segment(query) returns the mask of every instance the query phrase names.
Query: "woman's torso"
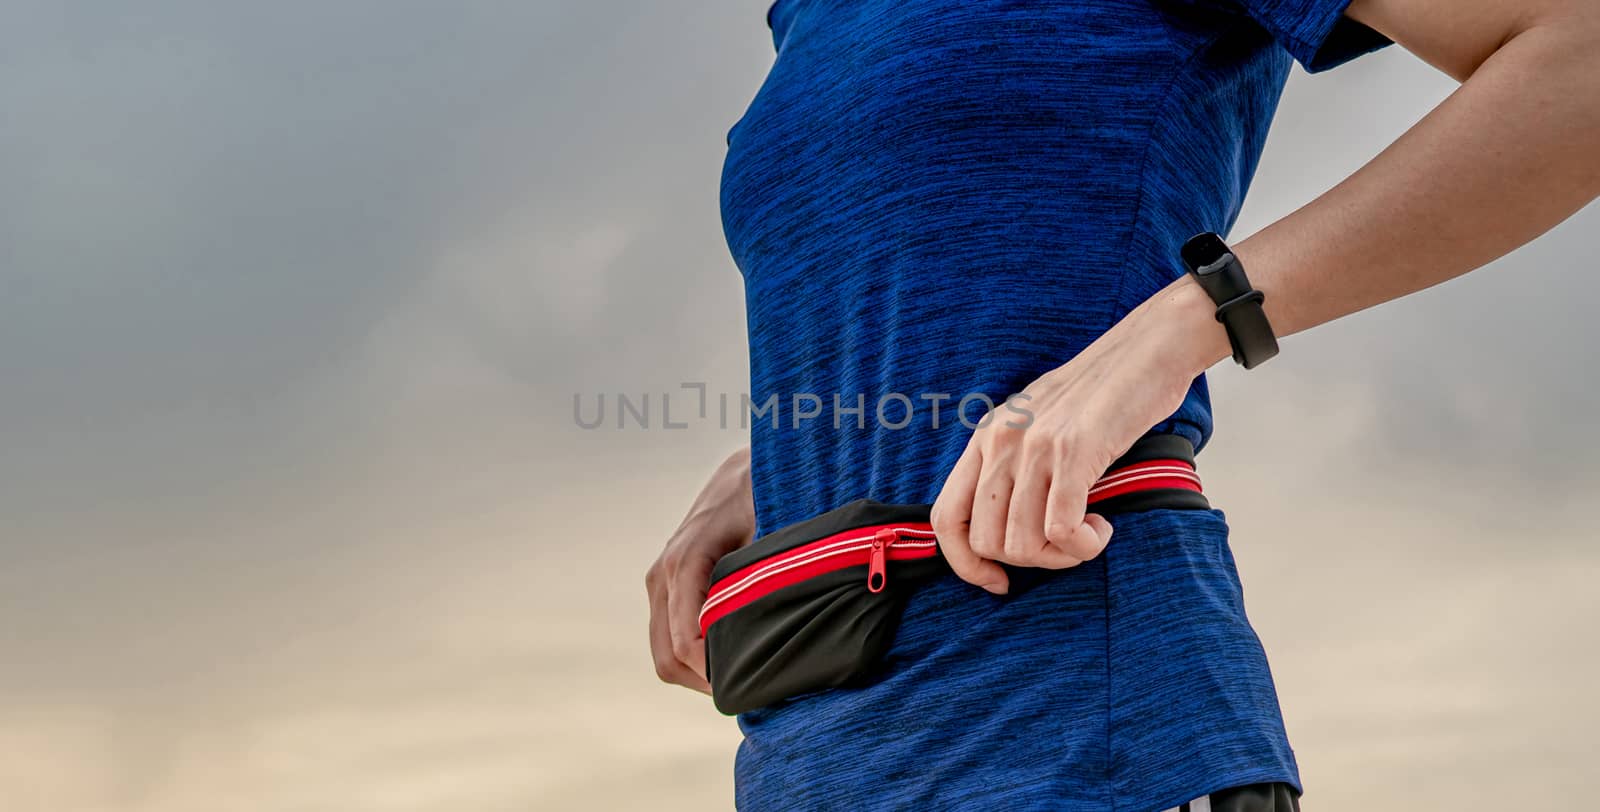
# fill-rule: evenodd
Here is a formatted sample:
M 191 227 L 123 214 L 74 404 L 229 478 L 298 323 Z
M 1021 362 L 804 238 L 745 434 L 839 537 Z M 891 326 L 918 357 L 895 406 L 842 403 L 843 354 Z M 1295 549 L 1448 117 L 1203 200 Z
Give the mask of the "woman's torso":
M 723 226 L 746 285 L 751 367 L 753 487 L 762 534 L 864 497 L 887 502 L 931 503 L 971 432 L 953 413 L 962 397 L 976 392 L 998 402 L 1079 352 L 1125 313 L 1181 273 L 1175 248 L 1194 232 L 1227 230 L 1237 215 L 1290 62 L 1262 28 L 1219 4 L 1138 0 L 777 0 L 769 16 L 778 55 L 764 84 L 731 133 L 722 186 Z M 1071 570 L 1014 572 L 1012 594 L 999 599 L 949 576 L 914 595 L 882 673 L 866 685 L 820 693 L 744 715 L 736 779 L 740 808 L 947 808 L 1156 809 L 1232 784 L 1298 780 L 1262 649 L 1246 619 L 1221 511 L 1152 511 L 1113 518 L 1118 536 L 1103 556 Z M 1203 376 L 1177 411 L 1157 427 L 1204 445 L 1213 425 Z M 818 416 L 796 422 L 795 404 Z
M 889 502 L 931 502 L 971 432 L 954 413 L 963 397 L 979 393 L 997 403 L 1078 352 L 1134 306 L 1180 273 L 1175 247 L 1193 232 L 1228 229 L 1238 212 L 1288 68 L 1288 57 L 1249 19 L 1211 6 L 1124 0 L 778 0 L 768 13 L 778 56 L 756 97 L 730 132 L 722 189 L 722 213 L 729 246 L 746 282 L 751 373 L 753 476 L 758 519 L 763 532 L 863 497 Z M 1200 377 L 1177 412 L 1160 426 L 1203 446 L 1212 428 L 1204 377 Z M 975 422 L 987 407 L 971 399 L 964 414 Z

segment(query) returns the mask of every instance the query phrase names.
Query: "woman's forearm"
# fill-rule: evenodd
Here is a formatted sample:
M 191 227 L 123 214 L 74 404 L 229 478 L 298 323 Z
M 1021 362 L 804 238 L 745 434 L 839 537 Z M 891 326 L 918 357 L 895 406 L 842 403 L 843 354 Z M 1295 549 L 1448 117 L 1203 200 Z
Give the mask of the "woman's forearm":
M 755 520 L 750 465 L 750 447 L 746 445 L 733 453 L 718 466 L 692 504 L 679 528 L 689 528 L 701 534 L 733 539 L 742 538 L 747 541 L 755 526 Z
M 1265 293 L 1264 307 L 1278 336 L 1289 335 L 1439 283 L 1477 268 L 1537 237 L 1600 195 L 1600 12 L 1573 10 L 1522 22 L 1479 64 L 1460 71 L 1470 74 L 1461 87 L 1375 159 L 1321 197 L 1234 246 L 1254 285 Z M 1198 372 L 1229 356 L 1225 334 L 1211 316 L 1212 305 L 1193 282 L 1184 277 L 1148 302 L 1189 326 L 1187 358 Z M 1450 68 L 1451 56 L 1441 52 L 1431 63 Z M 1384 31 L 1406 45 L 1404 32 Z

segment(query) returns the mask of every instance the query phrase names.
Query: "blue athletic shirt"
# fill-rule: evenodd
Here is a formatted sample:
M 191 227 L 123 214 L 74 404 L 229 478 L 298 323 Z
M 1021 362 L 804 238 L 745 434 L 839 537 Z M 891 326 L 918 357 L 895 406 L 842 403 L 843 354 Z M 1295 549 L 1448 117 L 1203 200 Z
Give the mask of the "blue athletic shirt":
M 1342 15 L 1349 0 L 777 0 L 767 13 L 777 57 L 752 103 L 730 131 L 720 199 L 726 239 L 745 282 L 750 356 L 752 479 L 761 534 L 864 497 L 886 502 L 931 503 L 971 435 L 968 421 L 1072 357 L 1143 300 L 1182 273 L 1176 248 L 1195 232 L 1227 232 L 1238 214 L 1292 61 L 1318 72 L 1388 44 L 1382 36 Z M 988 648 L 984 660 L 924 673 L 892 695 L 854 688 L 741 717 L 746 736 L 735 772 L 741 808 L 904 808 L 906 798 L 937 786 L 924 800 L 938 806 L 968 791 L 999 787 L 1016 753 L 962 754 L 932 776 L 871 766 L 909 737 L 929 743 L 913 756 L 932 766 L 972 728 L 972 717 L 939 710 L 969 692 L 1028 692 L 1008 654 L 1050 649 L 1057 673 L 1088 667 L 1109 719 L 1123 705 L 1152 729 L 1190 740 L 1219 724 L 1256 724 L 1265 732 L 1222 767 L 1198 757 L 1146 760 L 1142 744 L 1119 754 L 1117 742 L 1040 769 L 1085 775 L 1037 796 L 1040 772 L 1006 802 L 1074 809 L 1068 797 L 1090 798 L 1082 808 L 1143 808 L 1228 776 L 1297 781 L 1263 658 L 1242 635 L 1236 677 L 1260 688 L 1211 719 L 1205 702 L 1188 705 L 1117 694 L 1117 645 L 1130 634 L 1177 657 L 1137 663 L 1139 669 L 1193 668 L 1171 640 L 1205 624 L 1247 627 L 1236 599 L 1219 510 L 1188 518 L 1143 518 L 1154 537 L 1215 537 L 1201 575 L 1171 586 L 1166 599 L 1179 606 L 1206 603 L 1185 590 L 1221 591 L 1219 614 L 1170 631 L 1144 620 L 1122 633 L 1110 611 L 1093 640 L 1110 663 L 1086 664 L 1083 648 L 1035 619 L 1014 640 L 992 635 L 961 649 Z M 906 643 L 960 640 L 973 623 L 1021 603 L 946 584 L 938 607 L 913 608 L 905 620 Z M 1043 576 L 1038 593 L 1071 589 L 1072 579 L 1097 579 L 1099 595 L 1087 608 L 1032 607 L 1040 611 L 1094 611 L 1121 589 L 1160 594 L 1163 567 L 1151 560 L 1110 580 L 1094 561 L 1072 576 Z M 1200 376 L 1179 409 L 1155 429 L 1182 434 L 1202 449 L 1213 430 L 1205 377 Z M 1023 747 L 1052 748 L 1089 724 L 1071 710 L 1028 707 L 1026 719 L 1057 712 L 1063 721 Z M 895 729 L 838 717 L 860 713 L 867 701 L 916 725 Z M 1120 523 L 1112 549 L 1138 543 Z M 914 668 L 909 647 L 894 667 Z

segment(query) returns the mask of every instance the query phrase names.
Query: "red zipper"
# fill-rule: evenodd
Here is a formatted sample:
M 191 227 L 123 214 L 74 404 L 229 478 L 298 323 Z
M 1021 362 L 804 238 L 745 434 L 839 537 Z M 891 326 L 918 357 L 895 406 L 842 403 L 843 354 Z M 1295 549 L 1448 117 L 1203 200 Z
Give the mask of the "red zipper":
M 717 581 L 710 589 L 698 620 L 703 634 L 720 618 L 758 599 L 790 585 L 845 568 L 867 565 L 867 589 L 875 594 L 887 587 L 888 561 L 930 558 L 940 554 L 931 523 L 905 522 L 852 528 L 757 561 Z M 1087 506 L 1122 494 L 1156 488 L 1178 488 L 1201 492 L 1201 484 L 1192 464 L 1178 459 L 1156 459 L 1125 466 L 1106 473 L 1088 490 Z
M 886 585 L 887 579 L 887 552 L 899 538 L 895 529 L 886 528 L 879 530 L 875 533 L 869 553 L 868 588 L 870 593 L 880 593 Z
M 887 584 L 889 561 L 930 558 L 938 555 L 938 545 L 929 523 L 904 522 L 850 529 L 761 560 L 724 577 L 712 586 L 700 615 L 702 633 L 723 616 L 781 588 L 827 573 L 864 564 L 868 565 L 867 586 L 871 592 L 881 592 Z

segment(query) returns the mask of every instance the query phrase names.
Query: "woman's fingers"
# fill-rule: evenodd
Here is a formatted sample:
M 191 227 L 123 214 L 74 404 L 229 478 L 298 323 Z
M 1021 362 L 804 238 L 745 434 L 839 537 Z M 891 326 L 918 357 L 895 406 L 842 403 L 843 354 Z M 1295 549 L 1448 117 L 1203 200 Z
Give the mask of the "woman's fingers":
M 1047 541 L 1044 531 L 1047 502 L 1052 482 L 1053 444 L 1024 438 L 1021 460 L 1016 476 L 1005 529 L 1003 561 L 1019 565 L 1056 569 L 1068 568 L 1081 563 L 1081 559 L 1071 555 L 1064 549 L 1053 546 Z
M 995 560 L 1006 560 L 1005 542 L 1007 519 L 1014 487 L 1013 474 L 1003 463 L 986 463 L 974 490 L 970 524 L 970 544 L 974 553 L 985 558 Z
M 708 593 L 711 573 L 715 562 L 698 556 L 689 555 L 676 568 L 669 577 L 667 605 L 668 624 L 674 656 L 693 672 L 699 683 L 706 683 L 705 644 L 699 625 L 699 614 Z
M 1051 429 L 1036 424 L 1026 431 L 1015 427 L 979 429 L 972 439 L 946 483 L 935 506 L 935 528 L 947 558 L 963 579 L 998 593 L 1010 584 L 999 564 L 1056 569 L 1070 568 L 1098 555 L 1109 540 L 1110 526 L 1100 516 L 1089 522 L 1084 515 L 1089 483 L 1077 484 L 1081 478 L 1065 474 L 1075 467 L 1071 451 Z
M 1008 576 L 1000 565 L 976 553 L 971 546 L 971 528 L 973 508 L 982 466 L 981 455 L 975 445 L 971 441 L 949 475 L 932 509 L 931 520 L 941 551 L 959 578 L 996 594 L 1004 594 L 1009 586 Z
M 1075 484 L 1082 480 L 1067 472 L 1061 465 L 1056 471 L 1049 493 L 1043 524 L 1043 534 L 1049 546 L 1081 561 L 1093 559 L 1104 549 L 1111 536 L 1111 526 L 1102 516 L 1086 513 L 1088 484 Z
M 657 676 L 664 682 L 685 686 L 710 694 L 710 686 L 701 676 L 682 662 L 674 653 L 668 609 L 668 590 L 663 573 L 659 567 L 653 567 L 647 577 L 647 589 L 650 601 L 649 634 L 652 655 Z
M 693 687 L 694 691 L 710 694 L 710 685 L 682 662 L 672 650 L 672 635 L 667 618 L 667 592 L 666 583 L 653 583 L 650 588 L 650 655 L 656 665 L 656 675 L 663 682 L 678 686 Z

